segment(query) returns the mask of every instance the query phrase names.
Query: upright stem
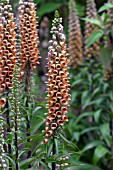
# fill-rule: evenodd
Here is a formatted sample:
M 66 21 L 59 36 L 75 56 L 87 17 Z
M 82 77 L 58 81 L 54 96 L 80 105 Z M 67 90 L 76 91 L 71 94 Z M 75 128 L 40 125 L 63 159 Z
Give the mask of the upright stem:
M 111 152 L 113 155 L 113 119 L 111 119 L 109 123 L 110 127 L 110 131 L 111 143 L 110 148 L 111 146 Z M 108 160 L 108 170 L 113 170 L 113 168 L 111 167 L 111 163 L 112 159 L 111 161 L 112 158 L 111 156 L 111 159 Z
M 7 90 L 6 94 L 7 92 L 6 96 L 7 94 L 6 100 L 7 98 L 6 105 L 6 110 L 7 108 L 6 117 L 6 121 L 8 126 L 7 131 L 7 136 L 11 131 L 11 127 L 10 120 L 9 115 L 10 117 L 9 108 L 8 98 L 8 94 L 9 94 L 7 89 L 5 90 Z M 10 158 L 12 158 L 12 155 L 11 157 L 12 154 L 12 150 L 11 145 L 12 144 L 8 143 L 8 153 Z M 10 159 L 9 162 L 9 170 L 12 170 L 12 165 Z
M 15 123 L 15 142 L 16 154 L 15 158 L 16 170 L 19 170 L 18 163 L 18 133 L 17 135 L 18 130 L 18 126 L 17 122 L 18 116 L 17 118 L 17 113 L 16 104 L 15 107 L 15 121 L 14 119 Z
M 53 143 L 52 154 L 55 155 L 56 154 L 55 143 L 54 137 L 55 139 L 55 137 L 53 135 Z M 52 164 L 52 170 L 56 170 L 56 163 L 54 161 Z
M 113 168 L 111 164 L 113 157 L 113 117 L 110 117 L 109 125 L 110 131 L 110 142 L 111 140 L 110 146 L 110 150 L 112 155 L 109 159 L 107 163 L 108 163 L 108 167 L 107 170 L 113 170 Z M 110 91 L 111 90 L 113 89 L 113 80 L 111 79 L 109 83 L 110 87 Z M 113 97 L 111 100 L 111 103 L 113 103 Z
M 91 75 L 91 79 L 92 83 L 90 87 L 90 91 L 92 95 L 94 91 L 94 84 L 93 83 L 94 79 L 94 75 L 95 63 L 94 59 L 92 59 L 91 67 L 90 71 Z M 92 106 L 92 110 L 94 113 L 96 109 L 95 106 Z M 92 121 L 94 121 L 94 118 L 92 116 Z
M 28 68 L 26 73 L 26 77 L 25 84 L 26 85 L 25 88 L 26 96 L 27 94 L 26 108 L 28 108 L 28 103 L 29 99 L 28 94 L 29 85 L 30 75 L 30 67 L 28 63 Z M 27 137 L 30 137 L 30 131 L 29 133 L 30 126 L 30 122 L 28 113 L 27 112 L 26 119 L 27 123 L 26 128 L 26 133 Z M 31 150 L 29 150 L 27 154 L 27 155 L 28 160 L 31 156 Z M 30 139 L 27 139 L 27 141 L 30 145 Z M 31 164 L 30 165 L 29 163 L 28 168 L 31 168 Z

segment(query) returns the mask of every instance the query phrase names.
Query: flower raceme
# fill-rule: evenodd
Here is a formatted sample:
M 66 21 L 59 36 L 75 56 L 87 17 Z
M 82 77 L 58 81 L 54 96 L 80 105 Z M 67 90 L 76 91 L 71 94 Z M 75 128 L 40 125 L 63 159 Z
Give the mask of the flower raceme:
M 48 88 L 48 105 L 47 103 L 48 111 L 47 116 L 45 120 L 45 123 L 46 125 L 44 130 L 45 134 L 44 138 L 45 138 L 43 143 L 45 144 L 48 142 L 48 138 L 54 134 L 56 130 L 59 126 L 63 126 L 66 121 L 68 121 L 68 119 L 66 115 L 67 111 L 67 106 L 69 106 L 68 102 L 69 98 L 68 89 L 69 91 L 68 77 L 68 73 L 67 66 L 68 62 L 66 48 L 65 40 L 65 36 L 63 33 L 63 27 L 61 24 L 62 20 L 59 16 L 58 12 L 56 11 L 54 20 L 53 20 L 51 32 L 52 34 L 52 39 L 49 43 L 50 45 L 48 49 L 49 49 L 48 56 L 48 84 L 47 82 Z
M 69 47 L 70 61 L 70 65 L 74 68 L 76 68 L 79 63 L 80 65 L 83 59 L 82 52 L 82 37 L 80 25 L 79 20 L 76 9 L 76 5 L 74 1 L 75 0 L 70 0 L 69 5 L 69 23 L 68 21 L 69 29 Z
M 20 64 L 21 62 L 20 69 L 20 78 L 22 77 L 25 71 L 25 69 L 28 63 L 30 70 L 33 70 L 36 66 L 38 62 L 38 55 L 37 42 L 38 44 L 37 35 L 37 29 L 36 18 L 35 5 L 32 0 L 21 0 L 20 3 L 19 11 L 20 15 L 19 18 L 20 24 L 19 28 L 20 34 Z
M 98 29 L 98 28 L 94 26 L 95 25 L 87 21 L 85 23 L 85 35 L 84 40 L 85 46 L 84 53 L 87 59 L 94 58 L 92 57 L 98 56 L 99 52 L 99 46 L 98 42 L 93 43 L 90 47 L 88 47 L 86 46 L 88 39 L 92 33 Z M 94 1 L 95 0 L 87 0 L 86 3 L 86 18 L 90 18 L 97 19 L 97 14 L 96 5 Z
M 16 63 L 16 46 L 15 33 L 14 29 L 15 27 L 14 22 L 14 18 L 12 12 L 11 14 L 12 9 L 10 5 L 8 0 L 3 0 L 5 1 L 1 2 L 0 9 L 0 16 L 1 14 L 0 22 L 0 93 L 1 91 L 3 95 L 3 93 L 6 89 L 10 89 L 12 88 L 12 84 L 11 81 L 13 77 L 13 73 L 14 67 Z M 0 107 L 4 107 L 5 105 L 6 100 L 5 98 L 1 98 L 0 101 Z

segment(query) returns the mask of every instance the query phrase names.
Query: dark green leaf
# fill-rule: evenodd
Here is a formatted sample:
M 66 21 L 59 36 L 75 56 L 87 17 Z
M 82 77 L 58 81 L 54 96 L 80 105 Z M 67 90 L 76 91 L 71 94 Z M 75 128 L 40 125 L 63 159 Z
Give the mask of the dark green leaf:
M 99 40 L 104 34 L 104 32 L 102 30 L 98 30 L 94 32 L 89 36 L 86 46 L 87 44 L 87 48 L 88 47 Z
M 101 7 L 100 8 L 98 12 L 101 12 L 111 8 L 113 8 L 113 4 L 111 3 L 107 3 Z
M 109 147 L 110 147 L 110 132 L 109 123 L 104 123 L 106 124 L 102 124 L 100 127 L 100 130 L 104 139 Z
M 20 162 L 19 166 L 20 164 L 20 167 L 26 164 L 33 162 L 35 159 L 36 158 L 30 158 L 28 159 L 27 159 L 21 162 Z
M 39 16 L 41 16 L 47 13 L 50 13 L 56 10 L 61 4 L 60 3 L 48 2 L 49 3 L 42 4 L 40 8 L 38 9 L 37 14 Z
M 101 22 L 99 20 L 91 18 L 83 18 L 81 19 L 91 23 L 100 27 L 101 26 Z
M 100 145 L 98 146 L 97 146 L 94 153 L 93 162 L 95 165 L 99 162 L 98 161 L 108 153 L 109 153 L 109 152 L 104 146 Z
M 56 153 L 57 155 L 59 152 L 59 147 L 58 142 L 58 138 L 55 138 L 54 141 L 55 141 Z
M 95 131 L 99 129 L 99 127 L 89 127 L 91 128 L 87 128 L 82 131 L 81 134 L 82 136 L 85 132 L 86 133 L 90 131 L 94 131 L 95 129 Z
M 95 112 L 94 116 L 95 122 L 97 122 L 98 123 L 100 116 L 102 110 L 100 109 L 96 111 Z
M 88 150 L 93 148 L 101 144 L 103 142 L 99 141 L 94 141 L 89 143 L 83 148 L 82 153 L 87 151 Z

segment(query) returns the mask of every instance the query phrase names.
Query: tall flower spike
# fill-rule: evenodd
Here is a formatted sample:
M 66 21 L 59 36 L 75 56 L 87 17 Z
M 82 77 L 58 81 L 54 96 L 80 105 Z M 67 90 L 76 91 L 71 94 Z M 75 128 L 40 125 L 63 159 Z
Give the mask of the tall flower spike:
M 1 108 L 0 111 L 0 170 L 2 167 L 3 170 L 7 169 L 7 167 L 5 157 L 4 143 L 4 135 L 3 122 L 4 121 L 2 115 Z
M 63 126 L 65 121 L 68 121 L 68 118 L 66 117 L 68 102 L 69 98 L 68 89 L 69 91 L 68 77 L 68 73 L 67 66 L 68 62 L 66 48 L 65 40 L 66 40 L 65 36 L 63 32 L 62 19 L 60 18 L 59 17 L 58 11 L 56 11 L 54 20 L 53 20 L 51 32 L 52 34 L 52 39 L 49 43 L 50 45 L 48 49 L 49 49 L 48 56 L 48 106 L 48 111 L 47 116 L 45 122 L 46 126 L 44 132 L 45 132 L 44 141 L 43 143 L 45 144 L 48 142 L 48 138 L 53 135 L 54 135 L 54 133 L 58 127 Z
M 99 47 L 98 42 L 93 43 L 90 47 L 87 47 L 86 44 L 90 35 L 92 34 L 92 32 L 96 31 L 98 28 L 94 26 L 95 25 L 87 21 L 85 23 L 85 31 L 84 44 L 85 42 L 84 46 L 85 44 L 84 55 L 85 55 L 87 59 L 94 58 L 92 57 L 98 56 L 99 52 Z M 87 0 L 86 3 L 86 18 L 90 18 L 97 19 L 97 14 L 96 5 L 94 1 L 95 0 Z
M 22 77 L 25 71 L 26 67 L 30 67 L 29 68 L 30 71 L 34 69 L 36 66 L 38 62 L 38 52 L 37 45 L 38 41 L 37 36 L 37 27 L 36 20 L 35 3 L 34 5 L 33 0 L 20 0 L 20 5 L 19 10 L 20 14 L 19 18 L 20 24 L 19 32 L 20 30 L 20 65 L 20 78 Z
M 11 13 L 12 9 L 10 5 L 8 0 L 3 0 L 5 1 L 1 2 L 0 11 L 0 91 L 2 95 L 6 88 L 7 90 L 12 88 L 12 86 L 11 79 L 12 81 L 14 67 L 16 63 L 16 46 L 15 33 L 14 29 L 15 27 L 14 22 L 14 18 L 12 12 Z M 3 98 L 1 98 L 0 101 L 0 107 L 4 107 L 5 105 L 5 101 L 7 101 Z
M 69 47 L 70 61 L 70 65 L 75 68 L 77 67 L 77 65 L 81 63 L 83 58 L 82 53 L 82 37 L 80 25 L 79 20 L 76 9 L 76 5 L 74 1 L 75 0 L 70 0 L 69 5 L 69 19 L 68 23 L 69 27 Z

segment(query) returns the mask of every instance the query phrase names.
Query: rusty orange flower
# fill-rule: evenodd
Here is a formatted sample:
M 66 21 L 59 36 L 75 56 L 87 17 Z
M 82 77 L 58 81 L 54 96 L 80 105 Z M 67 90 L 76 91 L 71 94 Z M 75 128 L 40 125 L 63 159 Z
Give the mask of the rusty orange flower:
M 52 34 L 52 40 L 48 43 L 50 44 L 49 48 L 48 57 L 48 84 L 47 82 L 48 88 L 48 105 L 47 103 L 48 111 L 47 116 L 45 120 L 45 128 L 44 133 L 45 131 L 44 142 L 42 143 L 46 144 L 48 142 L 48 138 L 52 136 L 54 134 L 58 127 L 63 126 L 66 121 L 68 121 L 68 118 L 64 115 L 67 113 L 67 109 L 69 97 L 69 92 L 68 94 L 69 89 L 68 78 L 68 72 L 67 67 L 68 63 L 66 47 L 65 40 L 66 40 L 65 36 L 63 32 L 62 20 L 59 16 L 58 12 L 55 13 L 55 18 L 53 21 L 51 32 Z
M 4 91 L 12 88 L 12 80 L 14 67 L 16 63 L 16 47 L 15 32 L 14 28 L 15 28 L 14 22 L 14 18 L 12 12 L 12 8 L 10 4 L 9 6 L 9 2 L 10 1 L 6 0 L 1 3 L 0 11 L 1 15 L 0 22 L 0 91 L 2 95 Z M 5 105 L 6 99 L 5 101 L 4 97 L 0 99 L 0 107 L 4 107 Z
M 37 33 L 37 27 L 36 18 L 35 5 L 32 0 L 21 0 L 20 3 L 19 11 L 20 15 L 19 17 L 20 25 L 19 23 L 20 37 L 20 69 L 21 73 L 20 74 L 20 80 L 22 76 L 23 76 L 26 69 L 33 70 L 36 66 L 38 62 L 38 50 L 37 46 L 38 42 Z

